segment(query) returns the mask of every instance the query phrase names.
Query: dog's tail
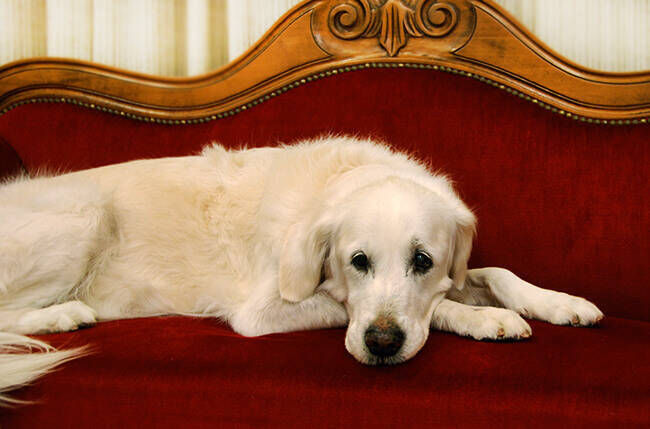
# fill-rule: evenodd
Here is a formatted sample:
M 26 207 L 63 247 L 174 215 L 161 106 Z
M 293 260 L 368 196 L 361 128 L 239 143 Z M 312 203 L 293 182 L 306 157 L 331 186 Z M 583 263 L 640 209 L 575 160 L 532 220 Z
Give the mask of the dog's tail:
M 28 384 L 37 378 L 49 372 L 59 365 L 88 353 L 88 349 L 84 347 L 66 350 L 57 350 L 53 347 L 41 341 L 21 335 L 0 332 L 0 406 L 7 406 L 26 403 L 27 402 L 7 396 L 7 392 Z

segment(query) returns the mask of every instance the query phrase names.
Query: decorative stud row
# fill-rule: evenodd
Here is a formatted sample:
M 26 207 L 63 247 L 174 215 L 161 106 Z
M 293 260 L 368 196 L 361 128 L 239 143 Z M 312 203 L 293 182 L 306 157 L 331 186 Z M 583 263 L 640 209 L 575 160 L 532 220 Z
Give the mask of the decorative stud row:
M 200 118 L 186 119 L 168 119 L 139 115 L 124 111 L 103 106 L 98 104 L 83 102 L 73 98 L 63 97 L 39 97 L 20 101 L 12 104 L 0 111 L 0 116 L 15 108 L 26 104 L 41 103 L 66 103 L 76 105 L 143 122 L 171 125 L 199 124 L 236 115 L 283 93 L 312 81 L 352 71 L 373 68 L 404 68 L 436 70 L 475 79 L 530 102 L 552 112 L 577 121 L 599 124 L 617 125 L 645 124 L 650 122 L 650 118 L 628 119 L 605 119 L 585 117 L 558 108 L 498 82 L 477 74 L 444 66 L 416 63 L 386 62 L 366 62 L 366 63 L 335 68 L 317 73 L 299 80 L 277 89 L 250 102 L 224 112 Z

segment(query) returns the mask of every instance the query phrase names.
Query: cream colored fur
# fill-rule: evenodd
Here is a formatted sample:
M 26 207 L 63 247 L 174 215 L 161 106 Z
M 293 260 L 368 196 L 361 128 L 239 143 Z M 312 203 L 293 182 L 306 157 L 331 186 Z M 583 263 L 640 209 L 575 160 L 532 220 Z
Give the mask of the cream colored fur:
M 0 331 L 6 332 L 0 340 L 0 393 L 19 386 L 75 355 L 73 351 L 56 352 L 21 335 L 65 331 L 104 320 L 171 314 L 217 317 L 228 321 L 236 332 L 249 336 L 288 331 L 348 325 L 345 344 L 349 352 L 362 363 L 396 363 L 409 359 L 423 346 L 431 326 L 481 339 L 524 338 L 532 333 L 518 313 L 558 323 L 587 325 L 598 321 L 603 315 L 589 301 L 538 288 L 501 269 L 466 270 L 476 221 L 444 176 L 433 174 L 419 162 L 376 143 L 343 137 L 319 139 L 290 146 L 232 151 L 214 144 L 197 156 L 137 161 L 52 177 L 13 181 L 0 189 Z M 392 319 L 406 334 L 398 354 L 387 358 L 372 355 L 364 343 L 364 332 L 381 315 Z M 434 264 L 425 273 L 414 269 L 414 252 L 425 252 Z M 371 266 L 365 273 L 351 264 L 351 257 L 362 250 L 368 257 Z M 7 354 L 34 345 L 45 353 L 25 355 Z M 483 307 L 478 311 L 475 305 L 492 305 L 506 308 Z

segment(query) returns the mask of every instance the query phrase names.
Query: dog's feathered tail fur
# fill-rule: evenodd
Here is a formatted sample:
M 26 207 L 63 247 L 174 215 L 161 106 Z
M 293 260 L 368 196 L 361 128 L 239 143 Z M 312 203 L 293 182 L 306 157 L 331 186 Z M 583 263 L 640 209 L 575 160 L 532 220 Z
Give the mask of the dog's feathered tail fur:
M 7 396 L 6 392 L 28 384 L 43 375 L 51 371 L 59 365 L 88 353 L 88 348 L 84 347 L 65 350 L 58 350 L 44 342 L 18 334 L 0 332 L 0 406 L 7 406 L 21 404 L 27 402 Z

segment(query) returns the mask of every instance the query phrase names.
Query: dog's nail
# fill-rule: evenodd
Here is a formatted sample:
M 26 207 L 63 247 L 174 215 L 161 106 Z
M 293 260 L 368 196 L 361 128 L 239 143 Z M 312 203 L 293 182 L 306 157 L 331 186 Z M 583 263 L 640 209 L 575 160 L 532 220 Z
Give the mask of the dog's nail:
M 580 319 L 578 315 L 574 315 L 572 319 L 571 318 L 571 323 L 574 325 L 579 325 L 580 323 Z
M 499 328 L 497 332 L 497 337 L 499 338 L 503 338 L 505 335 L 505 330 L 503 328 Z
M 520 335 L 522 336 L 520 337 L 525 338 L 529 338 L 531 335 L 532 334 L 528 331 L 526 331 Z

